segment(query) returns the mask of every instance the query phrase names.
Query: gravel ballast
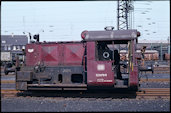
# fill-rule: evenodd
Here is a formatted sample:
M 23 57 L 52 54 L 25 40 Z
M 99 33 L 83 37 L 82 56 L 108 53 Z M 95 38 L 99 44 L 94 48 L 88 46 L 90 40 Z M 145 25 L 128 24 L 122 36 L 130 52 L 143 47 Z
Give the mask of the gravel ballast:
M 2 98 L 1 101 L 1 111 L 4 112 L 47 112 L 74 111 L 101 111 L 158 111 L 170 111 L 170 100 L 168 99 L 149 99 L 151 100 L 145 99 L 122 99 L 102 98 L 69 98 L 57 97 L 59 98 L 51 97 L 17 97 L 15 98 Z

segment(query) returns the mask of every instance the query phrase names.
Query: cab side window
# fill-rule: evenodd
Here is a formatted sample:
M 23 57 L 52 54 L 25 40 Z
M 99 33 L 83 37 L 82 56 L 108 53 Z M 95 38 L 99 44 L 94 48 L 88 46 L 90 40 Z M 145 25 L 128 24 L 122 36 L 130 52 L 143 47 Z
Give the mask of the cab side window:
M 113 51 L 109 49 L 108 44 L 109 46 L 109 42 L 99 41 L 98 40 L 97 44 L 96 48 L 97 46 L 97 52 L 96 56 L 98 60 L 102 61 L 109 60 L 113 60 Z

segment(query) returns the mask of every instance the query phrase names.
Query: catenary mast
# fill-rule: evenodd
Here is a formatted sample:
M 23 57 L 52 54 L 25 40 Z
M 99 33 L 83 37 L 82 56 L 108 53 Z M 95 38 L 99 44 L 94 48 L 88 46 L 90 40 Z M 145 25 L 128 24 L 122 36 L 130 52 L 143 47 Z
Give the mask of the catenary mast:
M 118 7 L 117 5 L 117 28 L 118 30 L 122 30 L 131 29 L 132 27 L 132 23 L 133 19 L 132 21 L 133 17 L 132 19 L 133 5 L 133 0 L 118 0 L 117 3 Z

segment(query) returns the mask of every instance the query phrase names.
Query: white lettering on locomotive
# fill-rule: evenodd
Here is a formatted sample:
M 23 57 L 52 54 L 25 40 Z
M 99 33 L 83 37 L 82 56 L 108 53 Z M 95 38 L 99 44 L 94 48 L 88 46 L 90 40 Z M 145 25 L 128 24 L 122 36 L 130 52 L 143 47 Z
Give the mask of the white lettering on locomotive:
M 97 79 L 97 82 L 103 82 L 105 80 L 103 79 Z
M 104 82 L 112 82 L 112 80 L 104 80 Z
M 107 77 L 107 74 L 96 74 L 96 77 Z
M 63 69 L 63 72 L 71 72 L 71 69 Z
M 105 69 L 105 65 L 103 64 L 98 64 L 97 66 L 97 70 L 100 71 L 104 71 Z
M 112 82 L 112 80 L 107 80 L 101 79 L 97 79 L 97 82 Z

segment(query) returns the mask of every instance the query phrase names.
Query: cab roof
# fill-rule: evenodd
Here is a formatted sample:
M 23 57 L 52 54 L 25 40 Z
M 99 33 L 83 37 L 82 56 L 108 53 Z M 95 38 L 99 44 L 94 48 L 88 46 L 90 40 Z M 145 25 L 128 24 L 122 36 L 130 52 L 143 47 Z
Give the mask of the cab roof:
M 89 31 L 87 32 L 84 40 L 87 41 L 108 41 L 112 40 L 110 41 L 115 40 L 130 40 L 137 39 L 138 35 L 138 31 L 134 29 L 130 29 L 132 30 L 117 30 L 101 31 Z

